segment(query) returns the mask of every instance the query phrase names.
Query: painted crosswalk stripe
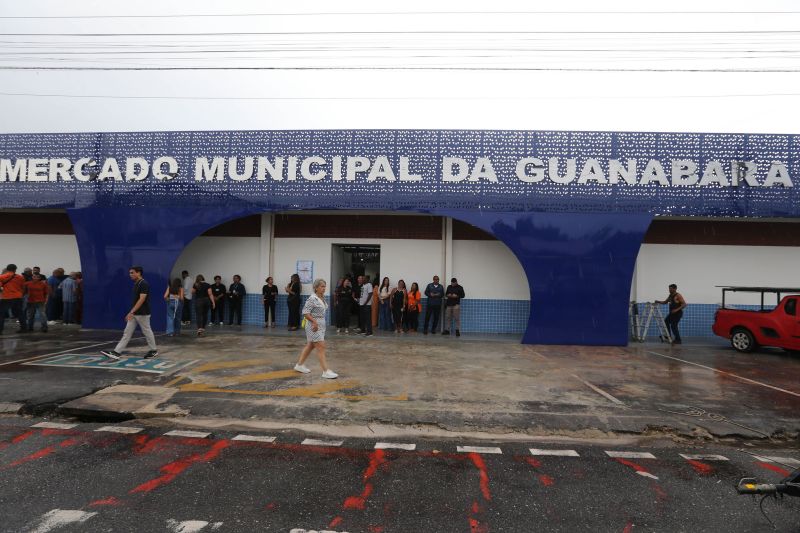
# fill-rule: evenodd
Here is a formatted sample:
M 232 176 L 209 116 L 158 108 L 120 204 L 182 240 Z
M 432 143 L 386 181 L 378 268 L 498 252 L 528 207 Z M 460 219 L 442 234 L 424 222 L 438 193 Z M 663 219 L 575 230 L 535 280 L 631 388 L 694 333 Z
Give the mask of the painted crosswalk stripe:
M 634 459 L 655 459 L 655 456 L 648 452 L 621 451 L 604 451 L 608 456 L 613 458 Z
M 199 439 L 208 438 L 212 433 L 204 432 L 189 431 L 179 430 L 173 430 L 166 433 L 165 432 L 165 436 L 177 437 L 196 438 L 201 438 Z
M 705 461 L 730 461 L 727 457 L 719 455 L 709 454 L 678 454 L 683 458 L 688 460 Z
M 763 462 L 778 463 L 795 466 L 800 466 L 800 460 L 794 458 L 773 456 L 755 456 L 756 459 Z
M 109 432 L 125 434 L 135 434 L 140 432 L 144 430 L 144 428 L 135 427 L 127 426 L 103 426 L 103 427 L 96 429 L 95 432 Z
M 307 438 L 300 444 L 311 446 L 318 446 L 337 447 L 342 445 L 343 441 L 320 440 L 318 439 Z
M 490 454 L 502 454 L 502 450 L 498 447 L 492 447 L 470 446 L 457 446 L 457 451 L 460 453 L 467 453 Z
M 554 456 L 575 457 L 579 457 L 579 453 L 574 450 L 550 449 L 541 449 L 531 448 L 530 453 L 535 456 Z
M 61 429 L 66 430 L 71 429 L 77 426 L 78 424 L 59 423 L 51 422 L 40 422 L 30 427 L 48 429 Z
M 239 434 L 231 440 L 237 441 L 241 441 L 264 442 L 271 443 L 277 440 L 275 436 L 252 435 L 244 434 Z
M 24 530 L 29 533 L 46 533 L 73 524 L 79 524 L 85 522 L 97 514 L 96 512 L 89 512 L 78 510 L 69 510 L 55 509 L 39 517 L 38 521 Z
M 377 442 L 374 447 L 376 449 L 401 449 L 403 450 L 412 451 L 416 449 L 416 444 L 395 443 L 381 442 Z
M 220 528 L 223 524 L 223 522 L 210 523 L 206 521 L 196 520 L 180 521 L 173 519 L 167 519 L 167 526 L 169 532 L 176 533 L 196 533 L 202 531 L 214 531 Z M 205 528 L 209 525 L 208 529 Z

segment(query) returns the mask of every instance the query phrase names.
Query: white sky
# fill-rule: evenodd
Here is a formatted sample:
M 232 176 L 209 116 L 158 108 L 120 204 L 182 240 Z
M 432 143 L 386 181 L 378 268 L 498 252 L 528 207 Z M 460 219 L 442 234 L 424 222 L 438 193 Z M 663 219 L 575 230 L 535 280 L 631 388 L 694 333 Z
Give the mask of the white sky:
M 0 0 L 0 67 L 27 67 L 35 70 L 0 70 L 0 132 L 138 131 L 244 129 L 419 128 L 522 129 L 797 133 L 800 104 L 800 5 L 795 1 L 674 1 L 658 3 L 636 1 L 484 2 L 469 1 L 339 2 L 188 1 L 84 2 Z M 279 70 L 189 70 L 173 71 L 41 70 L 45 67 L 259 67 Z M 12 33 L 102 33 L 95 37 L 8 35 Z M 153 18 L 142 15 L 218 15 L 214 16 Z M 119 33 L 164 33 L 120 37 Z

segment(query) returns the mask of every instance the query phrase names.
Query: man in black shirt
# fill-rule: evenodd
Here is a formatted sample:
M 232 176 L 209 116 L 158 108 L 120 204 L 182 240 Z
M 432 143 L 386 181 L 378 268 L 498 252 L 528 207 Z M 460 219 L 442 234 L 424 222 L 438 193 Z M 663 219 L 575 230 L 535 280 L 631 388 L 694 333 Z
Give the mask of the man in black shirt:
M 151 358 L 156 357 L 158 353 L 154 335 L 150 325 L 151 312 L 150 303 L 150 288 L 148 283 L 142 276 L 144 269 L 140 266 L 132 266 L 129 270 L 129 275 L 134 284 L 132 295 L 132 304 L 131 309 L 125 318 L 127 322 L 122 338 L 113 350 L 104 350 L 100 353 L 111 359 L 120 360 L 122 351 L 126 348 L 138 324 L 147 341 L 149 350 L 143 358 Z
M 445 309 L 445 317 L 442 335 L 450 335 L 450 329 L 453 319 L 455 319 L 455 335 L 460 337 L 460 300 L 465 297 L 463 287 L 459 285 L 456 278 L 452 278 L 451 283 L 447 288 L 445 294 L 446 298 Z
M 211 287 L 212 292 L 216 305 L 212 310 L 211 320 L 211 324 L 218 323 L 220 326 L 224 325 L 224 313 L 225 305 L 226 287 L 221 281 L 221 276 L 218 275 L 214 277 L 214 283 Z
M 229 305 L 230 310 L 229 325 L 233 325 L 234 321 L 234 317 L 237 317 L 237 325 L 241 326 L 242 322 L 242 307 L 243 301 L 246 295 L 246 288 L 241 282 L 241 276 L 237 275 L 233 275 L 233 282 L 230 286 L 228 291 Z
M 444 295 L 444 288 L 439 282 L 439 276 L 433 276 L 433 282 L 427 285 L 424 293 L 427 297 L 427 305 L 425 315 L 424 326 L 423 333 L 427 335 L 429 320 L 433 317 L 431 333 L 436 333 L 441 311 L 442 299 Z

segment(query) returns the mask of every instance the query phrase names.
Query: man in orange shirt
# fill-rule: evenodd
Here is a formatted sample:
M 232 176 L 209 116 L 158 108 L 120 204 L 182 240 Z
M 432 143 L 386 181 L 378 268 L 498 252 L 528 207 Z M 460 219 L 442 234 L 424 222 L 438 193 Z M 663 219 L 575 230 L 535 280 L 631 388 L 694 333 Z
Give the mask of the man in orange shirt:
M 49 294 L 49 287 L 41 274 L 34 273 L 31 281 L 25 282 L 24 287 L 28 298 L 26 310 L 27 320 L 27 329 L 32 332 L 37 309 L 39 312 L 41 327 L 41 332 L 47 332 L 48 328 L 46 312 L 46 304 Z
M 3 290 L 0 302 L 0 336 L 3 332 L 6 313 L 10 309 L 14 318 L 18 320 L 20 325 L 18 332 L 24 332 L 27 330 L 25 320 L 22 314 L 22 309 L 24 285 L 25 280 L 23 276 L 16 274 L 17 268 L 16 264 L 9 264 L 4 272 L 0 277 L 0 286 Z

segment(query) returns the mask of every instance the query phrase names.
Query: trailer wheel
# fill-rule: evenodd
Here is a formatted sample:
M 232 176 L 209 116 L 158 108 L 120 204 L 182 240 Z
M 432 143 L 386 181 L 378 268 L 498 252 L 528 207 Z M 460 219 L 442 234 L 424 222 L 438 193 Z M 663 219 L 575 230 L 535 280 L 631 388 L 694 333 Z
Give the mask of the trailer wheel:
M 757 345 L 752 333 L 748 330 L 740 327 L 741 328 L 736 328 L 732 331 L 731 342 L 732 347 L 738 351 L 745 353 L 753 351 Z

